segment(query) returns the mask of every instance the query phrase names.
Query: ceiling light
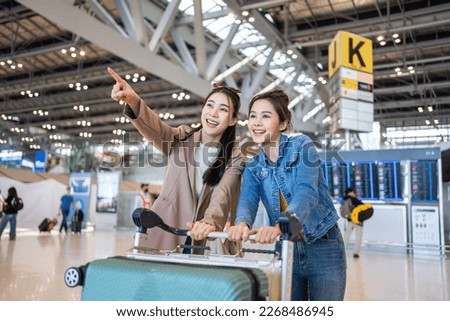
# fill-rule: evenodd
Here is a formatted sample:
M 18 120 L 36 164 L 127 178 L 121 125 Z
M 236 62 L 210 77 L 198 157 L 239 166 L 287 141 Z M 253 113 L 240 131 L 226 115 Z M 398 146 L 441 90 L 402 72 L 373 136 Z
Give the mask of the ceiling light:
M 77 91 L 81 91 L 81 89 L 85 90 L 85 91 L 89 88 L 88 85 L 83 85 L 79 82 L 78 82 L 74 84 L 73 83 L 69 83 L 69 88 L 74 89 Z
M 72 46 L 72 47 L 69 48 L 69 50 L 65 49 L 66 48 L 61 49 L 61 53 L 64 54 L 71 54 L 69 55 L 73 58 L 77 58 L 79 56 L 84 57 L 86 54 L 87 53 L 83 50 L 77 50 L 77 48 Z
M 19 93 L 23 96 L 28 96 L 29 98 L 38 97 L 39 95 L 39 93 L 38 92 L 34 92 L 30 90 L 23 91 L 23 90 Z
M 173 99 L 176 99 L 180 101 L 184 99 L 184 100 L 188 100 L 190 99 L 190 95 L 183 92 L 179 92 L 181 93 L 176 94 L 178 93 L 173 93 L 172 96 Z
M 128 80 L 130 80 L 135 83 L 139 81 L 139 80 L 141 81 L 145 81 L 146 79 L 146 77 L 141 75 L 138 73 L 134 73 L 132 76 L 128 74 L 126 76 L 125 74 L 125 79 Z
M 43 130 L 44 129 L 51 130 L 55 130 L 56 128 L 56 126 L 54 125 L 49 124 L 46 124 L 42 125 Z
M 81 137 L 89 138 L 92 137 L 92 133 L 84 132 L 80 132 L 79 135 Z
M 421 114 L 423 111 L 423 107 L 419 106 L 418 109 L 418 110 Z
M 392 34 L 392 35 L 385 38 L 383 35 L 381 35 L 376 38 L 379 43 L 380 46 L 385 46 L 388 42 L 392 41 L 396 43 L 400 43 L 401 41 L 401 40 L 398 33 L 397 33 Z
M 85 111 L 89 111 L 90 107 L 89 106 L 85 106 L 81 104 L 79 105 L 74 105 L 73 108 L 75 110 L 79 110 L 81 112 Z
M 77 125 L 84 127 L 88 127 L 91 126 L 91 122 L 83 120 L 84 121 L 77 121 Z
M 404 76 L 409 74 L 413 74 L 415 73 L 414 66 L 409 66 L 405 68 L 403 72 L 400 67 L 395 68 L 395 70 L 397 74 L 397 76 Z
M 34 115 L 38 115 L 42 117 L 44 116 L 48 116 L 49 112 L 47 111 L 43 111 L 40 109 L 38 110 L 34 110 L 33 113 Z
M 9 65 L 10 68 L 14 70 L 18 68 L 20 69 L 23 68 L 23 64 L 21 63 L 15 63 L 13 60 L 9 59 L 6 61 L 6 63 L 3 61 L 0 62 L 1 67 L 2 66 L 5 66 L 6 64 Z
M 12 129 L 11 127 L 11 132 L 22 133 L 24 132 L 24 129 L 22 128 L 17 127 L 13 127 Z
M 431 105 L 427 107 L 428 111 L 431 112 L 433 111 L 433 105 L 432 107 Z
M 130 120 L 127 118 L 123 116 L 119 117 L 121 118 L 117 117 L 115 119 L 116 122 L 125 123 L 130 123 Z

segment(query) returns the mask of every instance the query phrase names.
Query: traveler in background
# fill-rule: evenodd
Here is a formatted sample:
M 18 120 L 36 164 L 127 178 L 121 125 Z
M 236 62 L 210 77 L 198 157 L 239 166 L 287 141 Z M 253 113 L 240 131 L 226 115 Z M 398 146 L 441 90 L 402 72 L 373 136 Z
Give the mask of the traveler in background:
M 282 134 L 290 125 L 291 113 L 288 108 L 289 100 L 284 91 L 276 89 L 271 91 L 254 96 L 249 105 L 248 128 L 254 143 L 259 145 L 260 149 L 257 155 L 248 161 L 243 172 L 242 190 L 239 200 L 235 225 L 230 227 L 228 231 L 229 239 L 235 241 L 248 240 L 250 234 L 256 234 L 255 243 L 272 243 L 282 234 L 277 222 L 282 212 L 288 211 L 294 213 L 302 224 L 306 239 L 295 242 L 294 249 L 291 300 L 319 300 L 324 301 L 343 300 L 346 286 L 346 255 L 341 233 L 337 224 L 339 217 L 329 196 L 318 154 L 313 142 L 305 135 L 289 136 Z M 264 205 L 271 225 L 252 229 L 260 199 Z
M 7 206 L 6 205 L 5 201 L 2 195 L 1 194 L 1 189 L 0 191 L 0 220 L 3 216 L 3 207 Z
M 72 232 L 77 233 L 81 233 L 83 220 L 84 220 L 84 213 L 82 210 L 82 206 L 81 201 L 78 200 L 74 205 L 75 209 L 73 217 L 72 226 Z
M 4 215 L 1 220 L 0 225 L 0 238 L 5 228 L 9 221 L 10 226 L 9 237 L 10 241 L 14 241 L 16 237 L 17 214 L 23 207 L 23 201 L 18 195 L 17 191 L 15 187 L 8 188 L 8 195 L 4 203 L 6 203 L 4 210 Z
M 151 208 L 151 204 L 152 205 L 154 200 L 153 195 L 149 193 L 149 184 L 142 183 L 140 187 L 142 189 L 141 190 L 135 199 L 135 204 L 134 208 Z
M 71 194 L 70 196 L 71 190 L 70 186 L 66 186 L 66 194 L 61 197 L 61 199 L 58 216 L 62 216 L 62 220 L 59 231 L 60 234 L 64 228 L 64 230 L 67 235 L 67 228 L 68 230 L 67 221 L 69 214 L 69 213 L 74 201 L 74 199 L 72 195 Z
M 242 168 L 242 157 L 239 149 L 234 147 L 236 136 L 236 126 L 240 104 L 239 90 L 229 87 L 215 84 L 203 103 L 201 114 L 201 127 L 196 129 L 188 125 L 173 127 L 164 122 L 160 118 L 113 69 L 107 69 L 116 82 L 111 92 L 113 100 L 125 102 L 124 113 L 144 137 L 165 155 L 169 157 L 163 184 L 159 196 L 152 206 L 152 210 L 161 216 L 167 224 L 177 228 L 183 228 L 187 225 L 190 230 L 192 240 L 196 241 L 194 245 L 204 245 L 208 233 L 214 231 L 223 231 L 229 221 L 234 219 L 240 188 Z M 178 237 L 154 227 L 149 233 L 147 247 L 163 250 L 173 250 L 180 244 L 189 244 L 191 239 Z M 210 252 L 225 253 L 236 250 L 215 242 L 216 247 Z
M 353 258 L 359 258 L 363 232 L 363 222 L 355 223 L 351 221 L 350 215 L 353 209 L 359 205 L 364 203 L 358 199 L 353 188 L 350 187 L 345 190 L 345 195 L 343 199 L 343 203 L 340 208 L 340 213 L 342 217 L 348 219 L 345 226 L 344 241 L 346 247 L 353 231 L 355 231 L 355 241 L 353 249 Z

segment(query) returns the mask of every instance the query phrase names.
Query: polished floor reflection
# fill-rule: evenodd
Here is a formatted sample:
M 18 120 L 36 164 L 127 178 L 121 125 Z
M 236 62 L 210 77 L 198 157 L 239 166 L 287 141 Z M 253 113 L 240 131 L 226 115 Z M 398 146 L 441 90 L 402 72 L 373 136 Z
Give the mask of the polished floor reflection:
M 59 234 L 56 229 L 50 233 L 41 233 L 37 231 L 18 230 L 16 241 L 10 241 L 5 232 L 0 241 L 0 301 L 30 300 L 51 301 L 63 301 L 80 300 L 82 287 L 68 288 L 64 282 L 64 273 L 68 267 L 82 265 L 98 258 L 104 258 L 115 255 L 122 255 L 132 246 L 134 230 L 118 230 L 114 228 L 115 216 L 110 214 L 96 214 L 95 230 L 85 231 L 80 235 L 71 235 Z M 393 253 L 368 252 L 362 251 L 360 258 L 355 259 L 348 253 L 348 276 L 345 300 L 352 301 L 449 301 L 450 285 L 449 279 L 450 271 L 450 260 L 432 256 L 411 256 Z

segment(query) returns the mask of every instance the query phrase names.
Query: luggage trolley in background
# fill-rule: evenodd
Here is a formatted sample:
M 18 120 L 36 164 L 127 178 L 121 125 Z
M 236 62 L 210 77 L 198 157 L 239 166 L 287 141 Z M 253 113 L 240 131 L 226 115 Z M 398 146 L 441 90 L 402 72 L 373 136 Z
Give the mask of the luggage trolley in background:
M 290 300 L 292 275 L 293 242 L 303 237 L 302 225 L 294 214 L 286 213 L 280 216 L 279 223 L 283 234 L 277 242 L 281 243 L 281 251 L 259 249 L 242 249 L 243 253 L 269 254 L 262 258 L 249 258 L 232 255 L 219 255 L 215 254 L 203 255 L 178 253 L 178 248 L 172 251 L 161 251 L 142 247 L 148 237 L 147 229 L 157 227 L 177 235 L 189 235 L 188 230 L 180 230 L 165 224 L 159 215 L 149 209 L 139 208 L 132 213 L 133 220 L 137 227 L 133 248 L 123 256 L 95 260 L 83 266 L 68 268 L 65 274 L 65 282 L 68 287 L 83 286 L 81 300 L 136 301 L 142 300 L 155 301 L 159 300 L 168 301 L 203 301 L 212 300 L 216 301 L 239 300 Z M 213 232 L 208 235 L 209 238 L 226 238 L 228 234 L 221 232 Z

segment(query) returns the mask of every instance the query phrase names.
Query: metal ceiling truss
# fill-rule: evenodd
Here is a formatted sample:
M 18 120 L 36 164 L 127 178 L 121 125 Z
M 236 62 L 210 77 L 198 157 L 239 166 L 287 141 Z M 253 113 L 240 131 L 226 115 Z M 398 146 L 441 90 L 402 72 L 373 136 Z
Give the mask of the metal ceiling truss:
M 79 6 L 74 6 L 72 0 L 44 0 L 40 1 L 18 0 L 23 4 L 59 26 L 88 41 L 96 44 L 113 54 L 150 73 L 175 85 L 201 97 L 205 96 L 210 90 L 212 81 L 223 69 L 225 74 L 228 69 L 246 59 L 230 44 L 241 26 L 237 24 L 232 26 L 225 40 L 216 39 L 204 30 L 203 23 L 205 19 L 228 15 L 230 11 L 239 16 L 243 10 L 236 0 L 225 0 L 229 8 L 211 16 L 201 14 L 201 1 L 194 1 L 194 15 L 191 20 L 179 14 L 178 8 L 181 0 L 171 1 L 165 9 L 150 1 L 137 1 L 115 0 L 116 18 L 110 8 L 105 8 L 98 0 L 90 0 Z M 236 74 L 231 74 L 222 81 L 240 86 L 247 84 L 246 88 L 242 88 L 242 113 L 246 115 L 247 104 L 251 96 L 275 80 L 270 73 L 270 63 L 276 50 L 285 52 L 287 48 L 296 49 L 294 45 L 290 43 L 255 9 L 250 12 L 255 18 L 254 26 L 266 37 L 271 46 L 272 51 L 262 69 L 251 61 L 239 67 L 235 72 L 239 74 L 240 82 L 235 82 Z M 316 131 L 320 129 L 320 121 L 326 116 L 322 113 L 320 119 L 311 121 L 307 125 L 300 121 L 296 121 L 300 117 L 294 117 L 294 128 L 304 131 Z M 301 54 L 297 52 L 296 62 L 313 80 L 317 77 L 313 69 Z M 303 114 L 306 106 L 299 103 L 298 107 L 292 109 L 294 113 L 298 110 Z M 322 98 L 327 99 L 327 92 L 323 88 L 317 92 Z M 288 93 L 297 96 L 291 87 Z M 290 86 L 288 84 L 280 83 L 280 87 Z
M 292 108 L 294 129 L 301 132 L 324 134 L 328 125 L 321 123 L 327 115 L 327 107 L 321 110 L 306 122 L 302 119 L 318 105 L 317 101 L 328 102 L 328 89 L 317 80 L 319 76 L 327 76 L 327 47 L 338 30 L 346 30 L 365 37 L 374 37 L 380 34 L 390 35 L 394 32 L 401 33 L 402 43 L 384 46 L 374 45 L 375 119 L 387 123 L 395 123 L 402 113 L 418 123 L 421 115 L 412 113 L 418 105 L 434 104 L 440 109 L 448 108 L 450 98 L 449 53 L 450 3 L 445 1 L 399 0 L 394 3 L 383 0 L 368 0 L 361 3 L 326 0 L 309 1 L 263 0 L 222 0 L 227 5 L 219 10 L 202 13 L 202 6 L 209 3 L 193 0 L 191 9 L 192 15 L 181 13 L 182 0 L 82 0 L 15 0 L 32 11 L 27 11 L 21 6 L 4 4 L 4 13 L 0 19 L 9 23 L 10 28 L 0 28 L 2 39 L 11 39 L 10 44 L 4 42 L 0 60 L 12 57 L 25 60 L 32 63 L 28 77 L 17 77 L 0 68 L 4 81 L 0 94 L 4 98 L 2 110 L 10 114 L 18 110 L 29 113 L 39 104 L 54 112 L 52 118 L 61 120 L 62 130 L 72 135 L 77 131 L 75 123 L 84 117 L 99 123 L 104 115 L 103 128 L 91 128 L 97 134 L 89 141 L 97 143 L 107 138 L 115 117 L 121 113 L 121 107 L 109 98 L 112 79 L 106 71 L 106 66 L 112 66 L 122 75 L 131 72 L 148 73 L 147 80 L 132 85 L 150 105 L 160 111 L 177 110 L 177 118 L 168 121 L 173 125 L 198 121 L 188 108 L 198 112 L 203 97 L 210 91 L 212 82 L 220 81 L 241 89 L 242 118 L 246 118 L 249 101 L 254 94 L 277 86 L 285 89 L 293 102 Z M 241 19 L 244 9 L 255 19 L 251 24 L 265 39 L 235 42 L 236 36 L 250 24 L 243 23 L 230 25 L 223 40 L 203 26 L 232 14 Z M 76 68 L 70 58 L 58 52 L 72 45 L 81 45 L 91 49 L 96 56 L 78 64 Z M 61 88 L 78 76 L 82 74 L 83 80 L 92 83 L 95 90 L 78 94 Z M 82 101 L 95 107 L 91 114 L 79 117 L 68 111 L 75 101 Z M 17 92 L 28 85 L 45 94 L 32 102 L 19 98 Z M 305 98 L 297 91 L 305 75 L 318 83 Z M 173 90 L 183 90 L 191 94 L 193 100 L 184 103 L 171 100 L 168 94 Z M 394 67 L 414 65 L 416 74 L 396 77 Z M 26 126 L 39 126 L 45 122 L 22 114 Z M 279 53 L 286 55 L 289 49 L 296 55 L 278 63 Z M 449 117 L 441 110 L 433 116 L 442 121 Z M 248 58 L 242 53 L 251 49 L 259 51 Z M 9 125 L 0 119 L 0 127 L 7 129 Z M 274 71 L 285 71 L 282 77 L 275 76 Z

